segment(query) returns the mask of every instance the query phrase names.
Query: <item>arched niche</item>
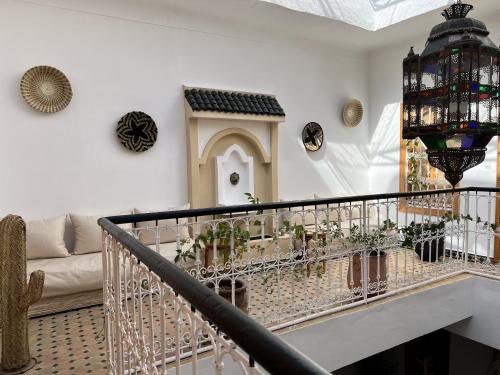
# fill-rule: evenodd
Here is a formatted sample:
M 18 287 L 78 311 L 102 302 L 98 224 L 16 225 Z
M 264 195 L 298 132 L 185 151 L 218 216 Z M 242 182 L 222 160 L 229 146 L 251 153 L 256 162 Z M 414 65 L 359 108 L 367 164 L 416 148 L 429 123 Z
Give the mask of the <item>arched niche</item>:
M 215 157 L 216 183 L 216 202 L 218 206 L 224 206 L 246 204 L 245 194 L 255 194 L 254 189 L 254 168 L 253 157 L 248 155 L 239 144 L 234 143 L 225 150 L 224 154 Z
M 240 113 L 226 113 L 204 110 L 195 111 L 185 99 L 186 122 L 188 147 L 188 193 L 191 207 L 196 208 L 217 206 L 217 157 L 223 156 L 226 151 L 233 145 L 237 145 L 246 156 L 253 158 L 253 177 L 254 195 L 264 202 L 278 201 L 277 165 L 278 145 L 278 124 L 286 120 L 284 116 L 259 115 Z M 184 86 L 185 90 L 191 89 Z

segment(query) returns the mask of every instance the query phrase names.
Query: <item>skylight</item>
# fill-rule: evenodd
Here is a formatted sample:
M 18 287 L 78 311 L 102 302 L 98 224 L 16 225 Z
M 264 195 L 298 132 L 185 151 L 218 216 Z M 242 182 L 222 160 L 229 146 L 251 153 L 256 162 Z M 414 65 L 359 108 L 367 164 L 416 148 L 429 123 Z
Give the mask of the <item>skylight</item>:
M 454 2 L 453 0 L 346 0 L 261 0 L 294 10 L 341 21 L 356 26 L 369 30 L 374 31 L 384 28 L 405 20 L 446 6 Z

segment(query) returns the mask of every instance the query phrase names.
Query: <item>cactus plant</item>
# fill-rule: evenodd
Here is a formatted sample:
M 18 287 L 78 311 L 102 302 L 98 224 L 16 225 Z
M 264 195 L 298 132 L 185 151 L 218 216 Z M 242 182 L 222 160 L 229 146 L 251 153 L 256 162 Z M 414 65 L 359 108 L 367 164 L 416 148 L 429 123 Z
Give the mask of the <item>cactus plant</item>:
M 10 215 L 0 221 L 0 300 L 1 336 L 2 349 L 0 366 L 3 370 L 12 371 L 24 368 L 32 363 L 29 349 L 28 332 L 28 307 L 41 298 L 45 275 L 43 271 L 36 271 L 31 274 L 27 284 L 26 257 L 26 224 L 20 216 Z

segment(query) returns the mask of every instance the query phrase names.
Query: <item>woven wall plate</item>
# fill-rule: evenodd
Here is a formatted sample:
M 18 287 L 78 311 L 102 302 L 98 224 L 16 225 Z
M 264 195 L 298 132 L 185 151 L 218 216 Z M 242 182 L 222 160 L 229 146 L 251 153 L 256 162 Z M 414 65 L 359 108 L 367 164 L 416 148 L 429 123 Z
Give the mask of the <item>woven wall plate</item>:
M 347 127 L 356 127 L 361 121 L 363 117 L 363 111 L 364 113 L 363 107 L 360 101 L 355 99 L 351 99 L 344 106 L 342 115 L 344 123 Z
M 303 143 L 306 149 L 313 152 L 319 150 L 322 146 L 324 138 L 323 129 L 318 123 L 314 122 L 309 122 L 304 128 L 302 133 L 302 137 Z
M 48 66 L 37 66 L 26 71 L 21 80 L 20 87 L 21 94 L 27 103 L 36 110 L 46 113 L 53 113 L 58 112 L 65 108 L 70 103 L 73 94 L 70 82 L 64 74 L 56 68 Z
M 134 111 L 126 114 L 120 119 L 117 125 L 116 132 L 119 140 L 124 147 L 135 152 L 143 152 L 151 148 L 155 143 L 157 139 L 158 131 L 157 127 L 154 121 L 150 116 L 143 112 L 138 111 Z

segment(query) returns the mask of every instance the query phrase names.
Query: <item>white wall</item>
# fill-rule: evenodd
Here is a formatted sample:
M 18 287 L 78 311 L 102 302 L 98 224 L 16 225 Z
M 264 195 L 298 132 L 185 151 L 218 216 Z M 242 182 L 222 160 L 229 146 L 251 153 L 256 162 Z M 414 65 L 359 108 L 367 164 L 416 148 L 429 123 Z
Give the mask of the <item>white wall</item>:
M 473 292 L 473 297 L 469 302 L 473 309 L 472 317 L 447 327 L 450 332 L 478 342 L 480 343 L 500 350 L 500 328 L 498 325 L 498 313 L 500 310 L 500 302 L 498 298 L 498 281 L 480 277 L 474 279 Z
M 368 191 L 369 143 L 368 105 L 364 122 L 357 129 L 348 129 L 341 124 L 340 109 L 346 99 L 354 97 L 368 104 L 368 71 L 366 55 L 336 49 L 304 40 L 294 40 L 199 15 L 183 13 L 168 5 L 143 1 L 13 0 L 0 0 L 0 43 L 2 47 L 0 77 L 0 100 L 2 111 L 0 146 L 0 216 L 16 212 L 29 219 L 71 212 L 94 213 L 110 213 L 135 206 L 162 208 L 185 203 L 187 199 L 186 152 L 182 84 L 276 94 L 287 114 L 287 122 L 281 125 L 279 147 L 279 190 L 281 198 L 295 199 L 308 197 L 315 193 L 324 196 L 364 193 Z M 31 109 L 19 95 L 19 80 L 28 68 L 42 64 L 54 66 L 62 70 L 72 82 L 74 98 L 65 110 L 56 114 L 41 114 Z M 122 115 L 131 110 L 143 110 L 154 118 L 159 129 L 159 138 L 154 148 L 142 154 L 133 154 L 122 148 L 114 136 L 115 124 Z M 302 128 L 308 121 L 318 121 L 324 128 L 327 143 L 322 150 L 314 154 L 306 154 L 300 140 Z
M 400 104 L 402 100 L 402 59 L 407 56 L 410 46 L 415 46 L 415 52 L 419 53 L 423 50 L 428 34 L 424 34 L 413 40 L 409 40 L 404 43 L 372 51 L 369 55 L 369 86 L 371 141 L 371 152 L 373 156 L 370 174 L 370 187 L 373 192 L 381 193 L 399 191 L 400 116 Z M 488 146 L 488 150 L 485 162 L 479 166 L 466 172 L 460 186 L 496 186 L 497 137 L 494 137 Z M 497 19 L 484 20 L 491 32 L 490 36 L 495 42 L 500 36 L 500 24 Z
M 359 309 L 342 314 L 338 314 L 329 319 L 299 328 L 290 332 L 284 333 L 280 336 L 290 344 L 328 370 L 333 371 L 363 359 L 447 326 L 448 322 L 456 322 L 471 316 L 472 310 L 470 302 L 473 298 L 472 292 L 474 279 L 470 278 L 428 289 L 424 289 L 393 299 L 389 299 L 377 304 L 369 304 Z

